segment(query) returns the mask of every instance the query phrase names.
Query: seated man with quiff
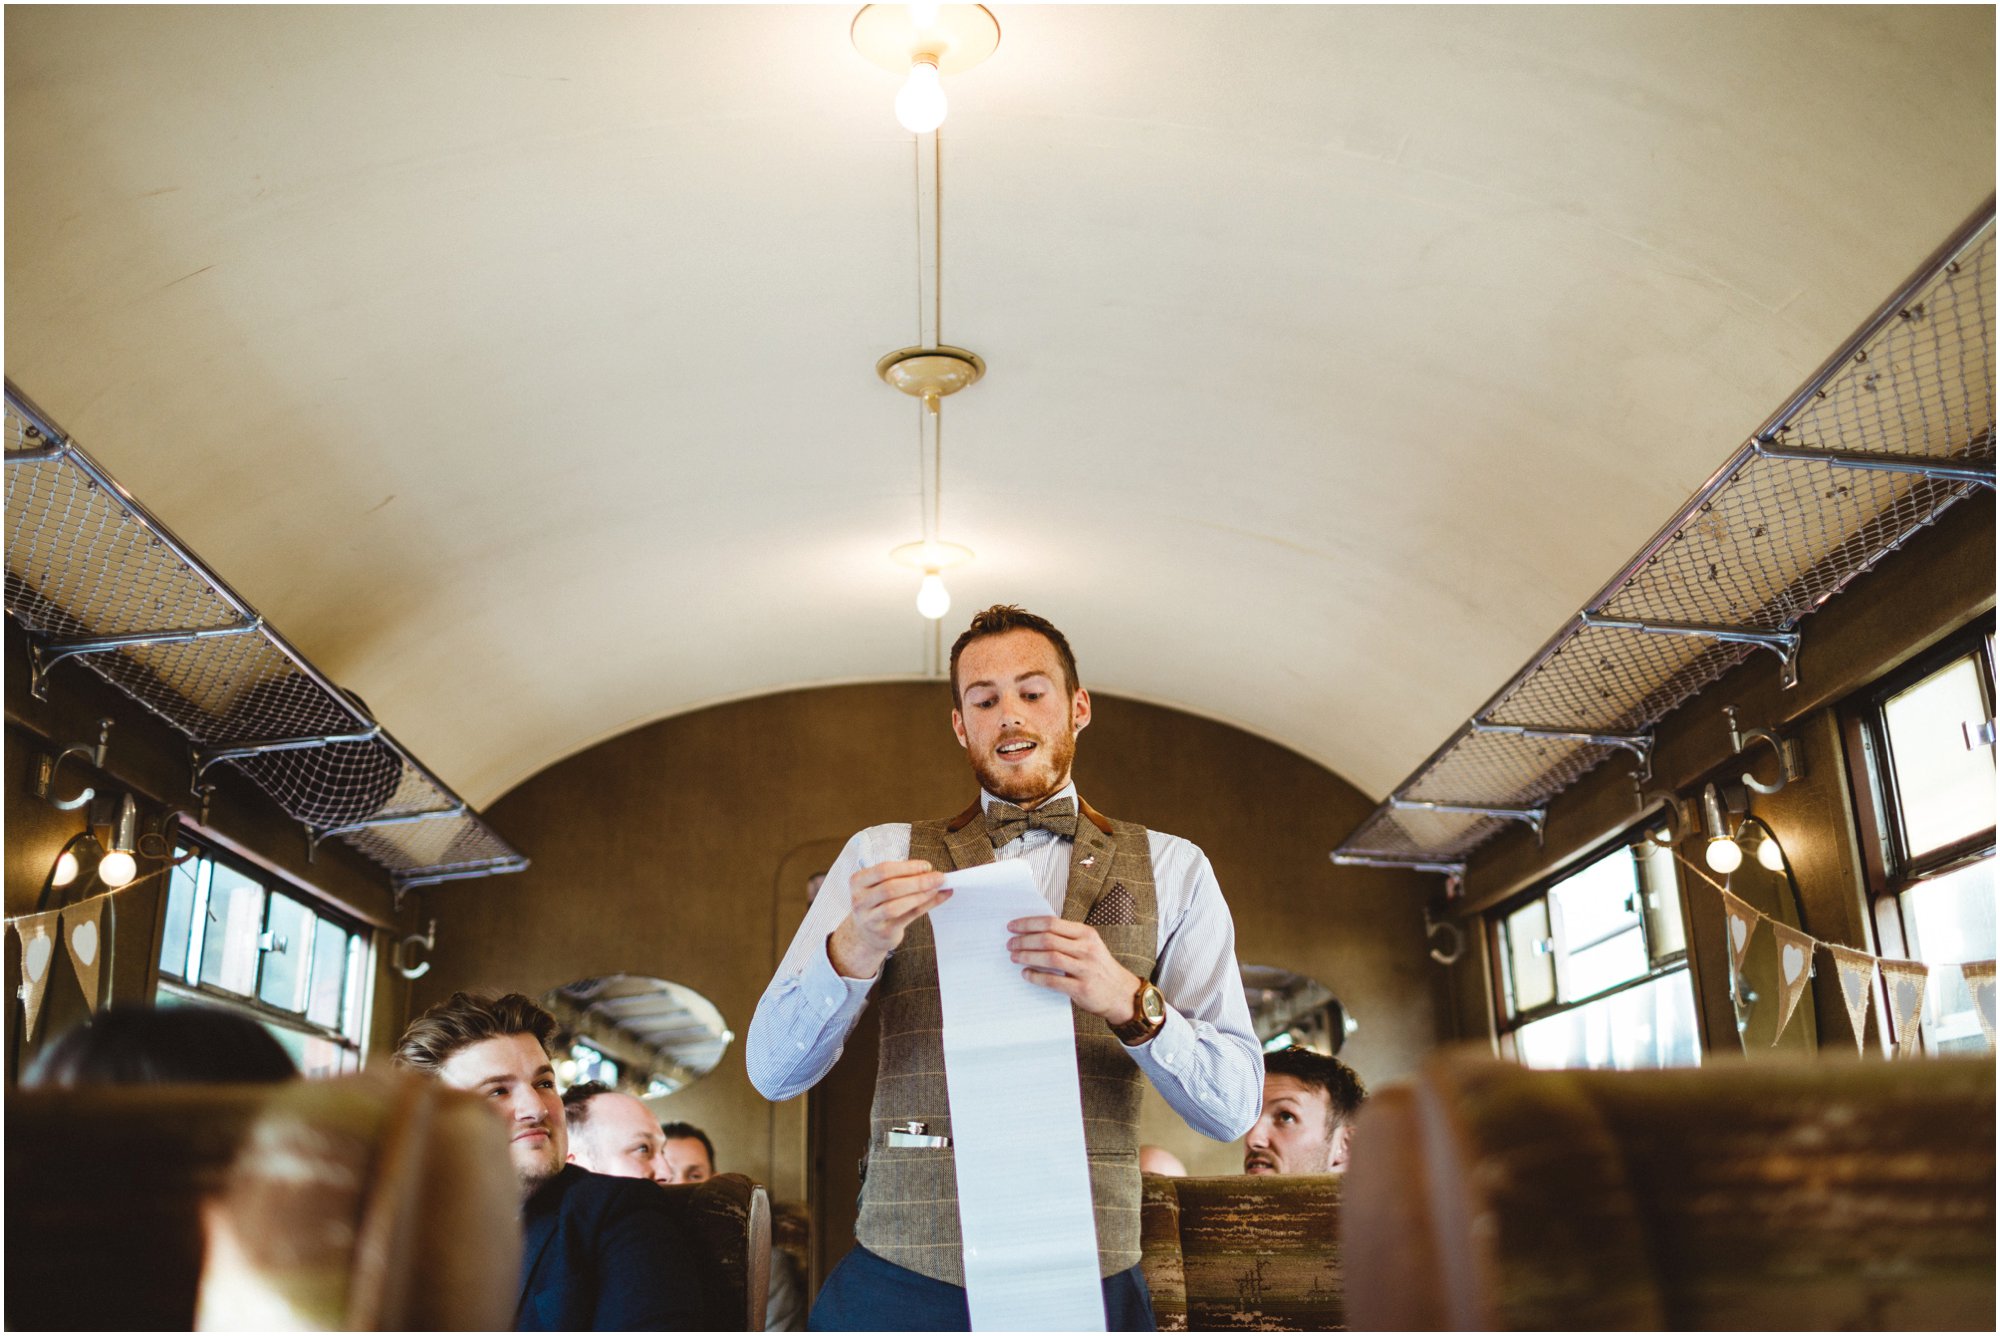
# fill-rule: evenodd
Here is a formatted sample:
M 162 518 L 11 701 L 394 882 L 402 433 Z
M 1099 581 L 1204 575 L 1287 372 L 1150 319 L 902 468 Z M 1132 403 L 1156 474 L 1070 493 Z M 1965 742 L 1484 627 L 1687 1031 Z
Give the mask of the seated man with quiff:
M 521 1184 L 524 1253 L 514 1322 L 516 1330 L 702 1330 L 710 1326 L 696 1246 L 657 1188 L 643 1181 L 595 1175 L 568 1163 L 567 1125 L 546 1046 L 556 1029 L 554 1018 L 521 993 L 496 998 L 457 992 L 413 1021 L 396 1047 L 395 1062 L 482 1097 L 507 1127 L 511 1159 Z
M 1265 1078 L 1262 1112 L 1245 1140 L 1244 1173 L 1254 1175 L 1344 1173 L 1348 1165 L 1352 1123 L 1366 1098 L 1366 1088 L 1354 1070 L 1334 1057 L 1296 1047 L 1264 1054 Z

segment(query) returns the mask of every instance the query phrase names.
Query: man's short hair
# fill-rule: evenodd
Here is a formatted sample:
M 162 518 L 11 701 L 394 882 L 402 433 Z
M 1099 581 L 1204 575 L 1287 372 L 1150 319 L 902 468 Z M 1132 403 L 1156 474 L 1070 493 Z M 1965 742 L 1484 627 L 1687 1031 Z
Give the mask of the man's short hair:
M 1048 640 L 1056 651 L 1064 673 L 1066 694 L 1073 697 L 1080 684 L 1075 658 L 1066 637 L 1051 622 L 1016 605 L 996 604 L 976 613 L 969 626 L 954 642 L 950 656 L 950 677 L 954 706 L 961 705 L 957 668 L 962 651 L 976 640 L 1016 630 L 1028 630 L 1038 633 Z
M 527 996 L 513 992 L 499 997 L 456 991 L 445 1001 L 434 1005 L 408 1025 L 393 1055 L 395 1064 L 434 1076 L 460 1050 L 488 1039 L 526 1033 L 532 1035 L 546 1052 L 557 1027 L 555 1019 Z
M 1332 1127 L 1337 1127 L 1354 1118 L 1368 1095 L 1365 1085 L 1353 1069 L 1335 1058 L 1299 1046 L 1264 1054 L 1266 1075 L 1283 1075 L 1324 1091 L 1328 1096 Z
M 712 1144 L 706 1133 L 694 1125 L 684 1122 L 662 1123 L 661 1130 L 664 1139 L 695 1139 L 701 1142 L 707 1154 L 711 1168 L 715 1167 L 716 1159 Z
M 615 1093 L 612 1087 L 602 1082 L 592 1081 L 570 1087 L 562 1096 L 566 1124 L 572 1133 L 585 1126 L 590 1116 L 590 1104 L 597 1096 Z

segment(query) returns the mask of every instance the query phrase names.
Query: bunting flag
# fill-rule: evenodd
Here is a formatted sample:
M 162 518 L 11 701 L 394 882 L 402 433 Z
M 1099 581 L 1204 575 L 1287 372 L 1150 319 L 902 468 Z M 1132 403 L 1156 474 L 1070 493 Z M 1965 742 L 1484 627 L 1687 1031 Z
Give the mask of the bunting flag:
M 1771 926 L 1778 950 L 1781 999 L 1781 1011 L 1772 1042 L 1775 1046 L 1790 1020 L 1813 972 L 1812 966 L 1814 938 L 1787 925 L 1772 919 Z
M 1960 968 L 1973 1002 L 1975 1010 L 1990 1047 L 1995 1042 L 1996 1024 L 1996 983 L 1995 974 L 1996 962 L 1990 961 L 1962 964 Z
M 1763 915 L 1743 900 L 1725 889 L 1720 891 L 1724 904 L 1732 961 L 1736 970 L 1740 973 L 1756 924 Z
M 32 1040 L 54 957 L 61 910 L 49 911 L 11 920 L 21 942 L 23 980 L 18 991 L 23 1008 L 24 1039 Z
M 1914 1055 L 1918 1050 L 1921 1012 L 1924 1004 L 1928 967 L 1920 962 L 1894 959 L 1880 959 L 1878 963 L 1887 986 L 1890 1016 L 1897 1039 L 1897 1054 L 1899 1058 Z
M 61 911 L 65 942 L 77 978 L 82 988 L 89 1011 L 94 1014 L 100 997 L 99 980 L 102 960 L 100 928 L 104 897 L 100 896 L 66 907 Z
M 1853 1030 L 1858 1054 L 1864 1053 L 1866 1019 L 1873 1000 L 1876 958 L 1866 953 L 1840 946 L 1826 945 L 1834 960 L 1839 984 Z

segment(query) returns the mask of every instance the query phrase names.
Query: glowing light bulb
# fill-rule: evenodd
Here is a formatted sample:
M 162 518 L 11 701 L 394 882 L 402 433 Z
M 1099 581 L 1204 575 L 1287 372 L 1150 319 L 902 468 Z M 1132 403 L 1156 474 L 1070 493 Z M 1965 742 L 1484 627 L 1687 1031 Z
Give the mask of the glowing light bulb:
M 1736 842 L 1725 835 L 1717 835 L 1709 840 L 1705 854 L 1705 861 L 1713 871 L 1725 874 L 1735 871 L 1743 862 L 1743 850 Z
M 921 57 L 912 64 L 908 79 L 894 101 L 897 119 L 907 129 L 918 135 L 935 131 L 946 117 L 947 101 L 941 86 L 937 66 L 931 58 Z
M 70 850 L 66 849 L 60 853 L 53 872 L 52 885 L 56 887 L 65 887 L 74 882 L 80 870 L 76 857 Z
M 97 873 L 100 880 L 108 887 L 121 887 L 131 882 L 136 874 L 136 860 L 131 853 L 114 849 L 106 854 L 98 866 Z
M 949 611 L 951 602 L 949 593 L 938 570 L 933 568 L 927 569 L 919 588 L 916 599 L 917 608 L 921 615 L 932 620 L 939 620 Z
M 1780 845 L 1775 839 L 1767 836 L 1760 844 L 1757 850 L 1757 860 L 1762 867 L 1774 872 L 1783 872 L 1785 868 L 1784 854 Z

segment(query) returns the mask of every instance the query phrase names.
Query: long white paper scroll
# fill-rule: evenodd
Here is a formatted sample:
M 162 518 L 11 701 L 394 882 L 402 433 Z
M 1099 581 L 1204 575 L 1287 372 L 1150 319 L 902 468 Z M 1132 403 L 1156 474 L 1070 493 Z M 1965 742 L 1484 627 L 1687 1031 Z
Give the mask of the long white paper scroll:
M 1052 913 L 1025 863 L 1010 860 L 949 873 L 953 897 L 931 912 L 943 1017 L 943 1043 L 972 1330 L 1104 1331 L 1105 1320 L 1070 1000 L 1026 981 L 1007 953 L 1009 921 Z

